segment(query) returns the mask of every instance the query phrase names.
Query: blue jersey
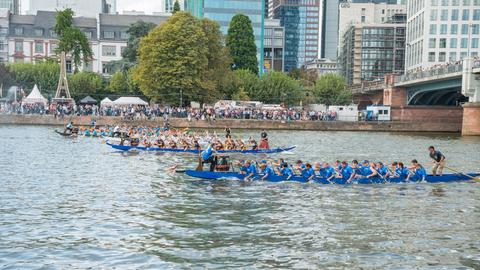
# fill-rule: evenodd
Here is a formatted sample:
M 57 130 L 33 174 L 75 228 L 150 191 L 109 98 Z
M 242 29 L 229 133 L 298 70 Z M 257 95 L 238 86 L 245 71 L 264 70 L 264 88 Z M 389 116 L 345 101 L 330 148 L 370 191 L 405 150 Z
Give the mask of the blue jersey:
M 293 172 L 291 168 L 287 167 L 285 169 L 284 167 L 281 171 L 282 175 L 287 176 L 292 176 L 293 174 Z
M 427 176 L 427 172 L 426 171 L 423 167 L 420 168 L 415 170 L 414 177 L 413 175 L 413 180 L 417 181 L 421 181 L 425 180 L 426 176 Z
M 251 164 L 247 169 L 247 174 L 252 174 L 252 172 L 254 176 L 255 174 L 256 176 L 257 172 L 256 168 L 254 164 Z
M 398 167 L 395 170 L 395 172 L 398 176 L 402 178 L 406 178 L 408 176 L 409 172 L 410 171 L 406 168 L 402 168 Z
M 335 169 L 334 171 L 333 167 L 326 167 L 328 168 L 324 168 L 323 173 L 323 175 L 322 176 L 326 178 L 328 178 L 335 174 Z
M 305 169 L 302 173 L 302 176 L 306 178 L 310 178 L 311 176 L 315 175 L 315 173 L 313 169 L 314 168 L 309 168 Z
M 383 167 L 377 169 L 378 174 L 383 175 L 381 176 L 385 176 L 388 172 L 388 170 L 385 166 L 381 166 Z
M 202 159 L 205 161 L 209 159 L 213 154 L 213 150 L 212 147 L 208 147 L 207 149 L 201 152 Z
M 342 175 L 343 179 L 347 179 L 348 180 L 351 176 L 353 174 L 353 170 L 350 166 L 346 166 L 345 168 L 342 167 L 340 171 L 341 175 Z
M 273 169 L 268 166 L 266 166 L 265 169 L 264 168 L 261 172 L 261 174 L 266 175 L 270 175 L 268 176 L 274 175 L 274 173 Z
M 371 166 L 365 166 L 363 167 L 362 168 L 362 175 L 364 176 L 368 176 L 372 174 L 373 173 L 370 167 Z

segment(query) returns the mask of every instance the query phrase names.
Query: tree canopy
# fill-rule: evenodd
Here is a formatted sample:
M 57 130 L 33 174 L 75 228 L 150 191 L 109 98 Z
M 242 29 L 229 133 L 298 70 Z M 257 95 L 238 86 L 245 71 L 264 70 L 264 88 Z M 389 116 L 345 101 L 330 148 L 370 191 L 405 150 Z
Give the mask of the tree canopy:
M 301 91 L 301 87 L 298 81 L 294 80 L 285 73 L 281 72 L 272 71 L 267 73 L 262 77 L 260 85 L 260 89 L 258 95 L 259 100 L 268 103 L 285 103 L 291 105 L 301 101 L 303 98 L 303 91 Z
M 181 11 L 180 5 L 178 1 L 179 0 L 175 0 L 175 1 L 172 13 L 174 14 L 180 11 Z
M 221 67 L 229 62 L 225 56 L 218 24 L 208 20 L 200 20 L 185 12 L 178 12 L 173 15 L 163 24 L 154 29 L 140 41 L 138 65 L 134 69 L 133 78 L 145 95 L 155 100 L 159 100 L 179 104 L 181 94 L 184 101 L 207 101 L 214 98 L 218 88 L 218 73 L 229 67 Z
M 258 68 L 257 51 L 252 23 L 248 16 L 241 14 L 236 14 L 231 20 L 230 22 L 226 39 L 226 45 L 228 48 L 233 61 L 232 69 L 244 69 L 249 70 L 258 75 Z
M 78 28 L 73 25 L 73 20 L 74 12 L 69 8 L 62 11 L 58 11 L 56 17 L 56 23 L 54 27 L 54 32 L 58 35 L 59 39 L 59 45 L 58 43 L 57 53 L 61 52 L 65 52 L 67 54 L 71 54 L 76 71 L 81 63 L 89 61 L 92 57 L 93 53 L 88 40 L 84 33 Z
M 79 72 L 69 76 L 68 80 L 71 92 L 72 98 L 78 99 L 88 95 L 98 98 L 101 97 L 97 94 L 102 90 L 102 79 L 100 75 L 96 73 L 83 71 L 84 72 Z
M 327 106 L 334 105 L 349 105 L 352 101 L 352 96 L 350 91 L 348 90 L 346 81 L 343 77 L 337 74 L 330 73 L 322 75 L 316 82 L 314 86 L 313 91 L 314 98 L 317 103 L 327 105 Z
M 156 24 L 152 23 L 148 23 L 140 20 L 130 25 L 127 31 L 127 33 L 129 36 L 127 43 L 127 45 L 124 49 L 122 53 L 122 57 L 133 65 L 137 62 L 138 50 L 141 38 L 147 35 L 150 31 L 156 27 Z

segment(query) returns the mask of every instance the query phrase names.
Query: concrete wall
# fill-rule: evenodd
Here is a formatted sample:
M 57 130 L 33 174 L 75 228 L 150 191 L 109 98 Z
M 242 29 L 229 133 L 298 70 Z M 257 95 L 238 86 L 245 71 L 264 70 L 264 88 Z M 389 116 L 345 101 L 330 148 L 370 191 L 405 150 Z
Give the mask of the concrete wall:
M 330 131 L 376 131 L 399 132 L 460 132 L 461 128 L 461 121 L 456 123 L 441 121 L 423 121 L 409 122 L 405 121 L 387 122 L 331 122 L 309 121 L 284 122 L 276 121 L 242 120 L 233 120 L 229 119 L 221 120 L 211 123 L 204 121 L 195 121 L 189 122 L 185 119 L 170 119 L 170 122 L 173 127 L 180 128 L 190 127 L 191 128 L 223 128 L 227 126 L 237 129 L 255 129 L 288 130 L 307 130 Z M 75 124 L 86 125 L 91 122 L 92 117 L 66 117 L 63 119 L 56 119 L 52 116 L 26 115 L 0 115 L 0 124 L 52 125 L 64 125 L 71 119 Z M 152 121 L 147 120 L 129 121 L 125 121 L 119 117 L 95 117 L 98 125 L 114 125 L 118 124 L 159 126 L 163 125 L 163 120 L 159 118 Z M 406 109 L 402 111 L 404 115 L 414 115 L 414 111 Z
M 480 136 L 480 103 L 466 103 L 463 107 L 464 112 L 463 115 L 463 120 L 462 135 L 470 136 L 474 135 L 476 136 Z
M 437 106 L 402 106 L 400 107 L 392 107 L 391 111 L 392 121 L 396 121 L 409 122 L 414 121 L 418 123 L 423 123 L 427 125 L 438 123 L 441 123 L 446 126 L 450 126 L 455 127 L 459 131 L 461 130 L 462 124 L 463 111 L 461 107 Z

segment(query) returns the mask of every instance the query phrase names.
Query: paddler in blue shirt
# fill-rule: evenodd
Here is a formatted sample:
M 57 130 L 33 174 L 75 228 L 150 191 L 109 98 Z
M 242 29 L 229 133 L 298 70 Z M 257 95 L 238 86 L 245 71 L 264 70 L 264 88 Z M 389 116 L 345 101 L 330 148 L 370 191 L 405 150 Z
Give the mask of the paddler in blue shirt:
M 383 177 L 387 177 L 388 172 L 388 168 L 385 166 L 384 165 L 382 162 L 378 162 L 376 167 L 377 173 Z
M 216 152 L 213 147 L 214 147 L 214 143 L 210 144 L 208 148 L 202 151 L 200 155 L 201 155 L 202 161 L 202 165 L 205 163 L 210 163 L 210 171 L 212 172 L 215 170 L 216 162 L 215 154 Z
M 347 181 L 347 182 L 351 182 L 353 178 L 355 175 L 353 170 L 348 164 L 346 161 L 342 161 L 341 163 L 341 167 L 339 177 Z
M 284 162 L 283 167 L 281 171 L 281 175 L 283 176 L 286 176 L 287 177 L 286 180 L 290 180 L 293 175 L 293 171 L 292 170 L 286 162 L 285 164 Z
M 407 178 L 407 181 L 411 180 L 420 182 L 425 181 L 426 177 L 427 177 L 427 173 L 423 166 L 420 164 L 418 162 L 415 158 L 414 160 L 412 160 L 412 167 L 413 172 L 410 172 L 410 173 Z
M 248 161 L 246 161 L 245 165 L 247 169 L 246 172 L 247 175 L 246 176 L 244 179 L 245 180 L 250 180 L 255 176 L 257 175 L 257 170 L 255 166 L 252 162 Z
M 305 165 L 305 169 L 302 172 L 302 176 L 308 181 L 312 181 L 315 176 L 315 174 L 314 169 L 313 169 L 311 164 L 310 163 L 306 163 Z
M 362 164 L 362 175 L 367 178 L 370 178 L 376 176 L 377 174 L 376 170 L 374 170 L 373 171 L 372 166 L 368 160 L 364 160 Z
M 267 161 L 266 160 L 262 160 L 260 163 L 259 168 L 260 166 L 260 175 L 263 175 L 261 179 L 262 180 L 264 180 L 271 176 L 275 174 L 273 170 L 270 166 L 267 165 Z
M 299 172 L 299 174 L 303 175 L 303 173 L 306 168 L 305 164 L 300 160 L 297 160 L 295 167 L 295 170 L 296 168 Z
M 336 175 L 335 170 L 329 163 L 325 162 L 323 166 L 323 171 L 322 176 L 327 179 L 326 180 L 330 182 Z
M 396 176 L 401 177 L 399 178 L 406 179 L 408 177 L 409 173 L 408 167 L 407 169 L 402 162 L 398 162 L 397 167 L 396 165 L 395 172 Z

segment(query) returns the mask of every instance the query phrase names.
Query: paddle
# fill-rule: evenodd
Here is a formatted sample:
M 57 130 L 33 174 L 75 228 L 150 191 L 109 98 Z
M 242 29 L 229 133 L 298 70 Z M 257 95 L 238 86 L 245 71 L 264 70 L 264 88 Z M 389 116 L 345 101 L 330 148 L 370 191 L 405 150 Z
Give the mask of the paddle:
M 196 167 L 196 171 L 203 171 L 203 164 L 201 155 L 201 151 L 199 151 L 198 158 L 198 166 Z
M 458 174 L 464 175 L 465 176 L 471 179 L 472 180 L 476 181 L 480 181 L 480 178 L 471 176 L 467 174 L 463 173 L 459 171 L 444 165 L 444 167 Z

